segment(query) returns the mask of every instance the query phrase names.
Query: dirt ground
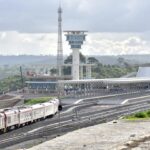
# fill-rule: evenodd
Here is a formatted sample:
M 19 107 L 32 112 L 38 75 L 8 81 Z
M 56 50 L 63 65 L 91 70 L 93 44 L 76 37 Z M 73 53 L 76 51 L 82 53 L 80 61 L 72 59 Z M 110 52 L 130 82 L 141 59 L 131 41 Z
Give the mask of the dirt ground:
M 50 149 L 57 150 L 121 150 L 125 149 L 142 150 L 140 149 L 146 150 L 150 149 L 150 120 L 144 121 L 130 121 L 118 120 L 120 121 L 115 121 L 98 125 L 74 131 L 62 136 L 33 147 L 27 150 L 46 150 Z

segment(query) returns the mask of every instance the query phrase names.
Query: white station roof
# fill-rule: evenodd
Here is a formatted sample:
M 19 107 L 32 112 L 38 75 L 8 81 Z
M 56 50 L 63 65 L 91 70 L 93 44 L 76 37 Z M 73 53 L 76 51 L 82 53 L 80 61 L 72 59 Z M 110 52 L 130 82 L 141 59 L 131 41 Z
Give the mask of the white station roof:
M 99 79 L 90 79 L 74 80 L 59 80 L 58 82 L 44 81 L 40 82 L 42 81 L 26 81 L 27 84 L 49 84 L 47 83 L 54 84 L 58 84 L 56 83 L 61 84 L 61 83 L 64 84 L 76 84 L 83 83 L 87 83 L 94 82 L 92 83 L 101 82 L 107 84 L 122 84 L 137 83 L 146 83 L 146 82 L 150 83 L 150 76 L 149 78 L 147 77 L 135 77 L 133 78 L 115 78 Z
M 108 84 L 106 83 L 113 84 L 118 84 L 116 83 L 120 84 L 118 83 L 122 84 L 125 83 L 123 84 L 130 83 L 141 83 L 150 82 L 150 78 L 138 78 L 134 77 L 136 78 L 114 78 L 100 79 L 91 79 L 77 80 L 64 80 L 58 81 L 58 83 L 73 84 L 79 83 L 83 83 L 98 82 L 102 82 Z

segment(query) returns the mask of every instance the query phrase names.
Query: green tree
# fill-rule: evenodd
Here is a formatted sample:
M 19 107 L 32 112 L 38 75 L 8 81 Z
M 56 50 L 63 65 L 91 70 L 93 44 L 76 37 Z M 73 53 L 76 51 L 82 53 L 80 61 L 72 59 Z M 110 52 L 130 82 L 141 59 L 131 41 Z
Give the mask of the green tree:
M 64 64 L 71 64 L 72 62 L 72 55 L 70 55 L 64 60 Z
M 69 65 L 68 67 L 64 67 L 63 70 L 64 75 L 71 75 L 71 67 Z
M 71 75 L 71 68 L 69 65 L 68 67 L 64 67 L 63 71 L 64 75 Z M 72 64 L 72 55 L 69 55 L 64 61 L 65 64 Z M 80 54 L 80 63 L 85 63 L 86 61 L 86 57 L 84 55 L 83 56 L 81 52 Z
M 19 89 L 23 88 L 22 87 L 21 79 L 20 76 L 16 76 L 18 75 L 14 76 L 11 76 L 6 78 L 2 80 L 0 80 L 0 94 L 2 94 L 4 92 L 9 91 L 7 90 L 12 91 Z M 23 81 L 25 82 L 26 78 L 25 80 L 25 77 Z
M 125 60 L 124 58 L 120 57 L 117 59 L 119 66 L 124 66 Z
M 65 64 L 72 64 L 72 54 L 68 56 L 64 61 Z M 80 54 L 80 63 L 85 63 L 86 62 L 86 58 L 81 52 Z
M 52 68 L 50 71 L 52 75 L 58 74 L 57 73 L 57 69 L 56 68 Z
M 89 61 L 86 63 L 93 64 L 98 64 L 100 62 L 94 57 L 89 57 L 87 60 Z

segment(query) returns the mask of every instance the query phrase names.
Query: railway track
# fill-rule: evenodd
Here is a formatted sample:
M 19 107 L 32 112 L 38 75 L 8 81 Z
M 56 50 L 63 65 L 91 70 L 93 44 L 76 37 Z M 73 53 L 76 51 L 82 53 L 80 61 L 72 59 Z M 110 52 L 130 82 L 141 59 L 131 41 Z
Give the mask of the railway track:
M 122 116 L 132 114 L 139 111 L 142 111 L 150 109 L 150 100 L 143 100 L 141 101 L 135 102 L 121 106 L 117 106 L 110 108 L 109 108 L 102 110 L 98 110 L 86 112 L 82 112 L 75 110 L 77 111 L 70 113 L 72 114 L 59 114 L 54 118 L 51 119 L 51 124 L 45 126 L 40 128 L 31 130 L 25 133 L 19 134 L 14 135 L 8 138 L 9 137 L 1 139 L 0 140 L 0 148 L 4 148 L 19 143 L 26 141 L 31 140 L 38 138 L 49 136 L 51 136 L 51 138 L 55 137 L 58 135 L 63 134 L 70 131 L 83 127 L 96 124 L 110 121 L 118 118 Z

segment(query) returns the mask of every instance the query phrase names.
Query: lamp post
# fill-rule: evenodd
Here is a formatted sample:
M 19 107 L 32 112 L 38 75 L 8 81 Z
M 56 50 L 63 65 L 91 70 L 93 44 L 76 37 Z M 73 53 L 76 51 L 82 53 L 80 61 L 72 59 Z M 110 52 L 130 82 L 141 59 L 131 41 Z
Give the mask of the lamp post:
M 20 70 L 21 80 L 22 90 L 24 94 L 24 87 L 23 78 L 22 67 L 20 65 Z

